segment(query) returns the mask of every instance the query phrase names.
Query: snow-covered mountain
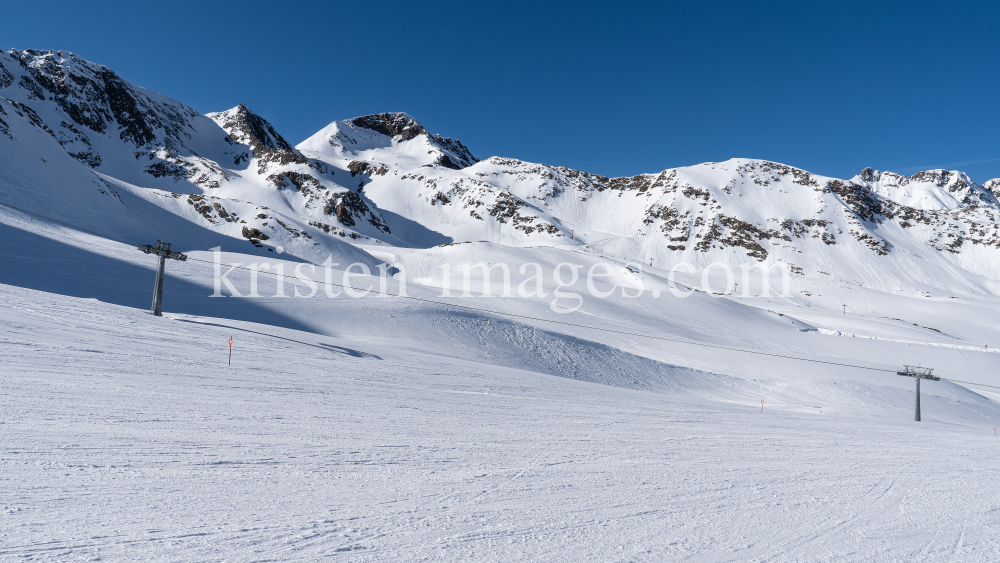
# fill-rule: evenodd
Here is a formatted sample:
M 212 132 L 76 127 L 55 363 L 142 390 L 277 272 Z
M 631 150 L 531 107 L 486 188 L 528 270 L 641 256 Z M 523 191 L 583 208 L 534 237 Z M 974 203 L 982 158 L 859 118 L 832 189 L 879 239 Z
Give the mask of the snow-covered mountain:
M 0 140 L 5 173 L 1 181 L 8 203 L 52 214 L 62 201 L 70 205 L 60 214 L 114 235 L 157 239 L 156 231 L 192 246 L 214 235 L 260 248 L 282 246 L 296 256 L 315 259 L 331 253 L 367 263 L 375 260 L 344 240 L 366 238 L 366 233 L 388 235 L 384 222 L 355 192 L 338 184 L 335 177 L 349 178 L 351 173 L 302 156 L 269 125 L 242 105 L 225 112 L 203 117 L 189 107 L 149 91 L 126 83 L 110 70 L 65 52 L 11 51 L 0 55 Z M 143 208 L 169 222 L 182 217 L 188 225 L 172 230 L 148 217 L 136 224 L 136 208 Z M 79 209 L 99 207 L 105 216 L 98 224 L 93 214 L 81 213 Z M 353 223 L 351 230 L 340 229 L 336 225 Z M 110 209 L 104 198 L 116 200 Z
M 118 235 L 149 240 L 169 236 L 193 246 L 212 238 L 266 250 L 277 247 L 303 259 L 317 261 L 331 253 L 372 263 L 376 261 L 363 247 L 425 248 L 450 243 L 484 241 L 516 247 L 561 245 L 663 268 L 684 261 L 701 267 L 722 261 L 735 267 L 782 263 L 801 276 L 830 276 L 887 291 L 900 291 L 929 270 L 949 272 L 953 283 L 989 292 L 1000 277 L 1000 202 L 995 194 L 1000 178 L 979 184 L 960 171 L 934 170 L 907 176 L 867 169 L 850 179 L 829 178 L 775 162 L 735 159 L 618 178 L 501 157 L 479 160 L 458 140 L 435 135 L 406 113 L 383 113 L 334 122 L 294 147 L 272 125 L 244 105 L 203 116 L 183 104 L 123 81 L 111 70 L 64 51 L 11 50 L 0 55 L 0 153 L 4 168 L 0 189 L 5 202 L 84 223 Z
M 4 442 L 4 556 L 166 560 L 277 558 L 310 561 L 333 554 L 369 560 L 521 560 L 564 555 L 567 560 L 776 560 L 997 559 L 990 470 L 1000 414 L 995 367 L 1000 335 L 993 312 L 1000 303 L 1000 178 L 979 184 L 963 173 L 936 169 L 906 176 L 869 169 L 844 180 L 762 160 L 734 159 L 618 178 L 502 157 L 478 158 L 461 141 L 433 134 L 406 113 L 383 113 L 336 121 L 296 146 L 244 104 L 209 115 L 124 81 L 111 70 L 66 52 L 12 50 L 0 56 L 0 397 Z M 155 261 L 134 244 L 170 240 L 190 260 L 169 263 L 162 318 L 147 315 Z M 792 272 L 789 294 L 748 291 L 740 267 L 781 265 Z M 945 379 L 923 385 L 924 423 L 913 427 L 913 380 L 896 374 L 907 363 L 933 367 Z M 519 265 L 538 264 L 537 292 L 522 294 Z M 740 290 L 722 294 L 717 262 L 734 269 Z M 591 291 L 571 316 L 555 314 L 576 292 Z M 392 272 L 393 279 L 347 270 L 355 261 Z M 558 281 L 554 273 L 567 264 L 581 273 L 575 284 Z M 507 264 L 519 296 L 496 287 Z M 907 479 L 915 466 L 943 479 Z M 603 266 L 613 280 L 589 280 Z M 332 256 L 338 267 L 309 269 Z M 476 287 L 458 294 L 463 277 Z M 454 294 L 441 291 L 448 274 Z

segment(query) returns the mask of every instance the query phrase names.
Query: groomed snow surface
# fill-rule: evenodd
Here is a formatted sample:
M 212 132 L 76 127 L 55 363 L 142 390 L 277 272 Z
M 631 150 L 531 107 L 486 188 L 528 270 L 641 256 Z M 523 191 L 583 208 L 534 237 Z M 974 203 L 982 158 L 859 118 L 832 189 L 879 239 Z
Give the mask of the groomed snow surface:
M 147 314 L 154 259 L 121 245 L 6 212 L 0 225 L 5 245 L 0 280 L 0 484 L 0 560 L 312 561 L 996 561 L 1000 556 L 997 454 L 1000 411 L 990 397 L 944 381 L 923 384 L 923 423 L 912 422 L 913 381 L 885 372 L 808 363 L 555 325 L 395 298 L 211 299 L 212 265 L 169 262 L 163 319 Z M 479 299 L 452 302 L 621 330 L 891 370 L 913 358 L 953 378 L 990 383 L 997 357 L 970 341 L 990 334 L 989 299 L 855 296 L 852 307 L 870 301 L 866 314 L 845 315 L 816 296 L 806 305 L 763 299 L 713 298 L 698 292 L 687 299 L 591 299 L 579 313 L 554 315 L 546 301 Z M 409 295 L 433 298 L 440 290 L 410 284 Z M 274 282 L 262 275 L 260 294 L 274 294 Z M 939 333 L 902 321 L 908 313 Z M 232 366 L 227 365 L 228 338 L 234 339 Z

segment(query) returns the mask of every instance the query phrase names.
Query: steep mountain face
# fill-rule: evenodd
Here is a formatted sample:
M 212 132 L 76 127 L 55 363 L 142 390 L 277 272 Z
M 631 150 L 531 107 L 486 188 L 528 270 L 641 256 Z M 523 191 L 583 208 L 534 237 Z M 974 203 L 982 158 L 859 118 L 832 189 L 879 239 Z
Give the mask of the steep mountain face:
M 139 204 L 189 222 L 190 226 L 261 250 L 280 246 L 299 257 L 319 262 L 330 251 L 359 256 L 374 245 L 425 248 L 446 243 L 488 241 L 514 247 L 559 245 L 664 268 L 684 261 L 700 267 L 721 261 L 734 267 L 781 263 L 801 276 L 835 276 L 887 291 L 903 287 L 929 269 L 949 271 L 960 283 L 991 291 L 993 280 L 1000 279 L 999 178 L 980 185 L 961 172 L 934 170 L 907 176 L 867 169 L 851 179 L 828 178 L 774 162 L 737 159 L 618 178 L 501 157 L 478 160 L 462 142 L 432 133 L 406 113 L 381 113 L 334 122 L 294 147 L 272 125 L 243 105 L 203 116 L 183 104 L 127 83 L 110 70 L 63 51 L 10 51 L 0 54 L 0 158 L 5 164 L 0 191 L 7 201 L 52 210 L 56 202 L 78 202 L 63 209 L 67 218 L 79 219 L 78 209 L 99 209 L 105 223 L 127 222 Z
M 171 214 L 181 216 L 201 227 L 263 248 L 263 243 L 285 247 L 301 256 L 317 257 L 333 248 L 355 255 L 360 251 L 344 248 L 344 240 L 365 240 L 369 234 L 389 235 L 384 220 L 357 193 L 337 183 L 337 174 L 347 179 L 350 173 L 302 156 L 271 125 L 242 105 L 226 112 L 203 116 L 183 104 L 126 83 L 110 70 L 63 51 L 10 51 L 0 54 L 0 96 L 31 129 L 54 140 L 61 150 L 45 149 L 39 157 L 50 161 L 64 153 L 90 170 L 67 173 L 62 181 L 40 182 L 35 169 L 2 178 L 12 191 L 52 186 L 47 199 L 58 199 L 75 184 L 86 184 L 95 176 L 101 189 L 130 190 Z M 0 130 L 11 144 L 5 154 L 13 159 L 26 152 L 24 135 L 16 139 L 7 121 L 2 121 Z M 73 198 L 90 198 L 91 192 L 73 192 Z M 38 201 L 35 210 L 48 206 Z M 128 209 L 117 210 L 128 218 Z
M 215 186 L 225 175 L 213 161 L 218 155 L 199 155 L 216 143 L 201 144 L 202 137 L 216 135 L 221 142 L 225 134 L 211 126 L 211 122 L 187 106 L 127 83 L 108 68 L 86 61 L 71 53 L 60 51 L 11 50 L 0 55 L 0 92 L 5 98 L 28 106 L 44 125 L 43 129 L 54 137 L 70 156 L 95 169 L 128 180 L 140 180 L 145 183 L 164 176 L 183 177 L 200 186 Z

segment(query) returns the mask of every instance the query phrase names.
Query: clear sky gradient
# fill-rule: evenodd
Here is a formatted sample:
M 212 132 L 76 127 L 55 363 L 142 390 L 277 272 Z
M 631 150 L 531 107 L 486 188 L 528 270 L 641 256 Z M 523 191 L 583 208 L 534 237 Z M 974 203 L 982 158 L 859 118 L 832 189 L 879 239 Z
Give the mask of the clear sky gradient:
M 291 142 L 298 143 L 335 119 L 385 111 L 407 111 L 433 132 L 463 140 L 478 158 L 501 155 L 618 177 L 740 156 L 774 160 L 830 176 L 851 177 L 867 166 L 909 174 L 928 168 L 962 169 L 981 182 L 1000 175 L 1000 2 L 658 2 L 642 3 L 428 2 L 77 2 L 7 2 L 0 10 L 0 48 L 66 49 L 111 68 L 126 80 L 177 99 L 202 112 L 225 110 L 242 102 L 271 122 Z

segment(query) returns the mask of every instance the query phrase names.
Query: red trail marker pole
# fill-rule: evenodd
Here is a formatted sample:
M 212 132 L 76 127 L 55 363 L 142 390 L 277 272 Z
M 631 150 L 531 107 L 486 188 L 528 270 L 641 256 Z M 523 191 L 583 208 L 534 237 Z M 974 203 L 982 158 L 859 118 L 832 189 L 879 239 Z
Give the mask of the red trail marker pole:
M 763 412 L 764 402 L 765 402 L 762 398 L 761 403 L 761 413 Z
M 231 365 L 231 357 L 233 340 L 231 336 L 228 342 L 230 348 L 229 355 L 229 365 Z

